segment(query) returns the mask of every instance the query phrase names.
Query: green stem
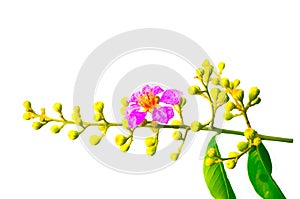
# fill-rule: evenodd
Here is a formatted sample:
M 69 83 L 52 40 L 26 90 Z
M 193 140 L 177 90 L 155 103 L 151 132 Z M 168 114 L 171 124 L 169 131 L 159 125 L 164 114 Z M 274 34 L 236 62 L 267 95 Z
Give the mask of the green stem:
M 286 138 L 273 136 L 261 135 L 263 134 L 258 134 L 259 137 L 263 140 L 276 141 L 289 143 L 293 143 L 293 139 L 291 138 Z M 217 131 L 215 132 L 227 134 L 238 135 L 244 136 L 244 132 L 232 130 L 224 129 L 214 127 L 211 129 L 202 129 L 204 130 Z

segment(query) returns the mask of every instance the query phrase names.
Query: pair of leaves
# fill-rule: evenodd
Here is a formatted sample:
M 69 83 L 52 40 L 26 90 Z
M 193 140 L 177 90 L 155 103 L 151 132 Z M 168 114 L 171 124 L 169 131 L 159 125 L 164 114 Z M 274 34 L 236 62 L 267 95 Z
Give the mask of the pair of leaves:
M 271 175 L 272 171 L 272 165 L 270 157 L 268 152 L 264 145 L 261 143 L 256 147 L 252 147 L 249 152 L 248 157 L 248 175 L 251 182 L 255 190 L 262 198 L 267 199 L 283 199 L 286 198 L 274 180 Z
M 268 151 L 262 143 L 256 147 L 252 147 L 249 152 L 248 157 L 248 165 L 247 163 L 248 171 L 248 175 L 251 182 L 254 188 L 258 195 L 265 199 L 282 199 L 286 198 L 274 180 L 271 175 L 272 169 L 272 165 L 270 157 Z M 223 163 L 215 164 L 211 166 L 206 166 L 204 161 L 203 169 L 204 175 L 205 180 L 208 188 L 212 196 L 217 199 L 235 199 L 236 197 L 228 178 L 224 167 Z M 214 148 L 219 156 L 221 156 L 216 141 L 216 136 L 211 138 L 211 139 L 206 149 Z
M 203 171 L 205 180 L 209 190 L 212 196 L 217 199 L 235 199 L 236 197 L 233 190 L 226 173 L 223 163 L 218 163 L 211 166 L 207 166 L 204 160 Z M 207 149 L 208 151 L 210 148 L 214 148 L 219 156 L 221 156 L 216 141 L 216 136 L 213 136 L 208 144 Z

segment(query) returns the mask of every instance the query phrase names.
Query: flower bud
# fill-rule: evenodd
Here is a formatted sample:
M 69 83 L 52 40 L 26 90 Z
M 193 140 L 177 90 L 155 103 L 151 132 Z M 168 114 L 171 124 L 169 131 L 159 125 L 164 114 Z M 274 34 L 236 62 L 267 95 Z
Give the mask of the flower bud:
M 250 143 L 242 141 L 237 144 L 237 149 L 242 152 L 246 150 L 248 148 L 249 144 Z
M 153 156 L 156 152 L 156 146 L 149 146 L 151 147 L 147 147 L 146 152 L 149 156 Z
M 201 130 L 203 126 L 200 122 L 196 121 L 193 121 L 191 124 L 191 129 L 193 132 L 197 132 Z
M 241 89 L 234 89 L 232 94 L 233 98 L 241 102 L 243 101 L 244 95 L 244 91 Z
M 229 88 L 230 87 L 230 83 L 228 78 L 222 78 L 221 81 L 221 86 L 225 88 Z
M 214 68 L 213 69 L 213 65 L 212 67 L 210 64 L 202 67 L 204 67 L 204 76 L 207 76 L 208 79 L 210 77 L 212 73 Z
M 24 101 L 23 105 L 27 110 L 31 110 L 31 102 L 27 100 L 25 101 Z
M 61 127 L 57 125 L 53 125 L 50 130 L 51 130 L 52 133 L 56 134 L 60 132 L 61 128 Z
M 128 120 L 127 119 L 123 119 L 122 122 L 122 126 L 127 129 L 129 128 Z
M 199 86 L 195 85 L 194 86 L 190 86 L 188 89 L 188 93 L 191 95 L 196 95 L 201 93 L 201 90 Z
M 94 104 L 94 110 L 97 112 L 102 113 L 104 108 L 104 103 L 100 101 L 95 103 Z
M 260 90 L 256 87 L 252 87 L 249 92 L 249 100 L 250 102 L 256 99 L 258 96 L 260 92 Z
M 224 119 L 227 120 L 231 120 L 234 116 L 231 112 L 227 111 L 225 111 L 224 115 Z
M 172 136 L 174 140 L 181 140 L 182 138 L 182 133 L 179 131 L 175 131 Z
M 94 120 L 96 121 L 100 121 L 104 119 L 102 118 L 104 118 L 102 113 L 95 113 L 94 116 Z
M 78 106 L 74 106 L 73 109 L 74 113 L 80 113 L 80 107 Z
M 74 140 L 78 138 L 79 136 L 79 135 L 78 131 L 74 130 L 70 130 L 68 133 L 68 135 L 69 139 Z
M 253 140 L 256 136 L 257 132 L 253 129 L 251 128 L 247 128 L 244 132 L 244 136 L 249 140 Z
M 220 103 L 224 104 L 225 103 L 229 101 L 229 98 L 226 92 L 227 91 L 222 91 L 218 94 L 218 98 L 217 102 Z
M 216 85 L 220 85 L 220 81 L 219 78 L 211 78 L 211 82 L 212 84 L 218 86 Z
M 225 110 L 228 112 L 229 112 L 236 108 L 236 106 L 233 102 L 229 101 L 231 102 L 227 102 L 225 106 Z
M 147 137 L 144 142 L 145 142 L 145 144 L 147 147 L 154 146 L 156 142 L 156 138 L 152 137 Z
M 121 100 L 121 104 L 126 107 L 127 107 L 129 103 L 128 104 L 128 100 L 127 97 L 123 97 Z
M 232 152 L 230 152 L 228 156 L 228 158 L 235 158 L 239 156 L 239 153 L 234 151 Z
M 234 89 L 237 88 L 240 83 L 240 80 L 239 79 L 235 79 L 233 82 L 233 87 Z
M 32 116 L 30 112 L 25 112 L 23 115 L 23 119 L 26 120 L 28 120 L 32 119 Z
M 57 113 L 61 113 L 62 109 L 62 104 L 60 103 L 55 103 L 53 106 L 54 111 L 59 112 Z
M 205 165 L 207 166 L 211 166 L 217 163 L 216 162 L 214 159 L 213 159 L 209 157 L 207 158 L 205 158 Z
M 259 137 L 257 137 L 253 139 L 253 144 L 254 146 L 258 146 L 261 142 L 261 138 Z
M 33 122 L 32 126 L 34 130 L 39 130 L 44 124 L 40 122 Z
M 225 166 L 229 169 L 233 169 L 236 165 L 236 161 L 231 159 L 229 160 L 227 160 L 225 165 L 227 165 Z
M 101 141 L 103 137 L 102 133 L 101 135 L 91 135 L 89 140 L 91 145 L 95 145 L 99 144 L 100 140 Z
M 172 161 L 176 161 L 178 159 L 179 155 L 179 154 L 174 152 L 174 154 L 173 152 L 170 156 L 170 158 Z
M 131 143 L 130 142 L 125 144 L 121 146 L 120 145 L 120 150 L 123 152 L 127 152 L 129 150 Z
M 220 89 L 215 87 L 216 88 L 212 88 L 210 91 L 210 94 L 213 100 L 216 101 L 217 101 L 218 97 L 218 94 L 221 92 Z
M 198 68 L 196 71 L 197 76 L 202 77 L 203 77 L 204 72 L 203 68 Z
M 222 74 L 222 70 L 223 71 L 225 67 L 225 63 L 224 62 L 221 62 L 218 64 L 218 68 L 220 72 L 220 74 Z
M 126 111 L 126 108 L 128 107 L 122 106 L 120 109 L 120 111 L 121 115 L 125 115 Z
M 256 98 L 255 100 L 253 100 L 251 105 L 256 105 L 260 103 L 261 102 L 261 98 L 260 97 Z
M 206 59 L 202 62 L 202 66 L 205 67 L 211 66 L 210 61 L 207 59 Z
M 210 148 L 207 153 L 208 157 L 213 158 L 211 157 L 216 157 L 217 156 L 217 152 L 214 148 Z
M 129 138 L 121 134 L 118 134 L 115 138 L 115 143 L 119 146 L 121 146 L 127 142 L 128 139 Z
M 181 97 L 179 105 L 180 108 L 182 109 L 186 103 L 186 98 L 185 97 Z

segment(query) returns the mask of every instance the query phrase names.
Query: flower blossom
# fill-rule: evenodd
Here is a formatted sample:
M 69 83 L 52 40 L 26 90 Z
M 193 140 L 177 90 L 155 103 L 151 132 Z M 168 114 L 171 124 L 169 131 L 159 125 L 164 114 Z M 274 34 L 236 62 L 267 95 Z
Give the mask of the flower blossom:
M 167 124 L 170 119 L 174 117 L 174 111 L 172 107 L 167 105 L 176 105 L 180 103 L 182 92 L 175 89 L 171 89 L 165 90 L 158 86 L 154 86 L 146 85 L 139 91 L 133 93 L 128 101 L 128 107 L 126 108 L 125 117 L 128 121 L 129 128 L 134 128 L 139 125 L 145 120 L 147 113 L 150 113 L 152 117 L 152 120 L 156 121 L 160 123 Z M 157 96 L 161 93 L 161 97 Z

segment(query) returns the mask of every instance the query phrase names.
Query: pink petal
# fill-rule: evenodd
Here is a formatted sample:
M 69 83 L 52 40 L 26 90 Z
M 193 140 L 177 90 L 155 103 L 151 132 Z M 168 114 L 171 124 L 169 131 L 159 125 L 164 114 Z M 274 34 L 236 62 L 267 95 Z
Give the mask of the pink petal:
M 156 108 L 152 113 L 152 119 L 158 122 L 165 124 L 167 124 L 170 119 L 174 117 L 174 113 L 173 108 L 169 107 L 159 107 L 161 108 Z
M 181 91 L 174 89 L 170 89 L 168 90 L 167 90 L 163 93 L 161 98 L 160 101 L 161 102 L 168 104 L 175 105 L 180 103 L 180 100 L 183 93 Z
M 142 112 L 134 111 L 129 115 L 128 120 L 128 126 L 132 129 L 141 124 L 145 119 L 147 112 Z

